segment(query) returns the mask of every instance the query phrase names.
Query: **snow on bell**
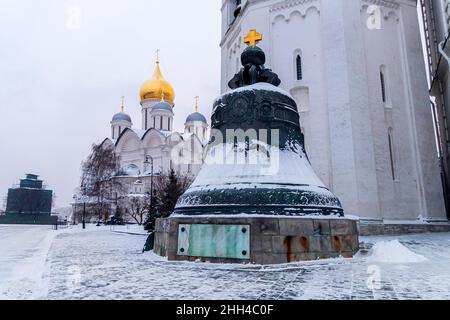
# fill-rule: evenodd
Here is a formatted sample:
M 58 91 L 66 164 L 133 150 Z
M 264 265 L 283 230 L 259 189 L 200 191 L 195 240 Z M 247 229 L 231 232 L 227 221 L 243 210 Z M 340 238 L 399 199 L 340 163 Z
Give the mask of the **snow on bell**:
M 275 73 L 264 67 L 265 54 L 254 42 L 242 54 L 241 59 L 243 67 L 228 84 L 231 90 L 218 98 L 213 105 L 211 139 L 208 146 L 204 164 L 194 183 L 180 198 L 177 204 L 174 215 L 189 216 L 214 215 L 240 215 L 245 214 L 287 216 L 322 215 L 344 215 L 340 201 L 324 185 L 312 169 L 304 147 L 304 137 L 300 128 L 299 115 L 295 101 L 288 93 L 278 88 L 281 81 Z

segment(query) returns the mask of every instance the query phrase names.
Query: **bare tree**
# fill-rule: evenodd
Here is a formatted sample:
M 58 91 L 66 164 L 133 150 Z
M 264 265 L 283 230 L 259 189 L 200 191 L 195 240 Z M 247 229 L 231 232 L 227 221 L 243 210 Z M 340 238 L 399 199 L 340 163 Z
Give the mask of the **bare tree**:
M 119 180 L 115 178 L 120 166 L 120 161 L 119 157 L 115 152 L 114 147 L 109 145 L 101 145 L 93 144 L 91 153 L 87 159 L 82 164 L 82 174 L 80 186 L 80 195 L 87 196 L 92 200 L 90 202 L 95 201 L 96 205 L 92 206 L 96 212 L 100 220 L 106 221 L 109 215 L 109 206 L 105 206 L 114 200 L 114 193 L 120 193 L 122 186 Z
M 150 207 L 149 209 L 145 223 L 145 229 L 150 231 L 154 229 L 155 221 L 158 218 L 166 218 L 172 214 L 179 198 L 189 187 L 192 183 L 192 178 L 187 175 L 178 174 L 173 169 L 167 173 L 164 173 L 155 180 L 154 193 L 154 207 L 152 211 Z
M 147 213 L 148 209 L 149 198 L 148 194 L 130 194 L 120 199 L 120 207 L 125 211 L 125 215 L 133 219 L 138 225 L 142 225 L 144 223 L 144 219 Z

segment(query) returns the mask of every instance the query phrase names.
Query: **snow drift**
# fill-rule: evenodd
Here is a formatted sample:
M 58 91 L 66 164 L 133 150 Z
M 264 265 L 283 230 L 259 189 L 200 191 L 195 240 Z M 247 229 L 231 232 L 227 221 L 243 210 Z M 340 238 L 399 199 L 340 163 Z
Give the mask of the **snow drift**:
M 384 241 L 376 243 L 371 250 L 368 260 L 372 262 L 389 263 L 417 263 L 421 262 L 428 261 L 428 259 L 421 255 L 417 254 L 413 252 L 403 245 L 397 240 L 391 241 Z

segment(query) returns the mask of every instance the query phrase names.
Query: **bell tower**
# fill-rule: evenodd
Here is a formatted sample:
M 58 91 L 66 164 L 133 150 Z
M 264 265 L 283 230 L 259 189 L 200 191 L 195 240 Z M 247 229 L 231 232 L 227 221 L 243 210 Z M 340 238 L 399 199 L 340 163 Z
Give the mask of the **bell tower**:
M 231 18 L 229 10 L 235 1 L 225 1 L 222 11 L 222 92 L 226 93 L 229 79 L 239 70 L 247 30 L 256 29 L 265 37 L 260 47 L 267 53 L 267 67 L 276 70 L 282 81 L 279 87 L 290 93 L 298 106 L 300 126 L 305 137 L 305 147 L 312 166 L 322 181 L 341 201 L 345 212 L 369 220 L 416 220 L 420 218 L 437 221 L 446 219 L 440 173 L 421 42 L 416 1 L 330 0 L 293 1 L 265 0 L 243 1 L 236 16 Z

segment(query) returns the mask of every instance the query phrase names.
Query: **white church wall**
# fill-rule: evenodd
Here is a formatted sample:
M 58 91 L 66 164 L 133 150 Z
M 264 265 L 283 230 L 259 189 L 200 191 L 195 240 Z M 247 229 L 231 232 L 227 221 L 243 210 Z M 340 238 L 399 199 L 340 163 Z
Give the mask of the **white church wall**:
M 332 189 L 341 200 L 348 214 L 356 214 L 365 218 L 380 219 L 380 214 L 376 178 L 372 135 L 368 106 L 367 77 L 365 67 L 364 50 L 362 42 L 362 30 L 354 27 L 360 25 L 360 10 L 359 1 L 342 1 L 322 0 L 321 5 L 323 51 L 324 77 L 329 115 L 330 145 L 332 176 L 333 181 Z
M 323 83 L 322 52 L 322 44 L 320 30 L 320 8 L 317 2 L 313 1 L 293 8 L 271 8 L 271 43 L 272 67 L 279 75 L 282 81 L 281 87 L 291 93 L 295 99 L 300 113 L 300 124 L 303 129 L 305 137 L 305 147 L 308 151 L 308 155 L 315 171 L 321 179 L 327 186 L 331 186 L 329 145 L 328 114 Z M 296 59 L 297 55 L 301 55 L 302 80 L 297 80 L 297 70 Z
M 405 121 L 409 116 L 409 106 L 407 93 L 408 87 L 403 61 L 402 42 L 402 26 L 399 19 L 400 11 L 383 8 L 383 16 L 380 29 L 370 30 L 364 26 L 369 17 L 367 13 L 367 6 L 363 6 L 361 22 L 363 26 L 366 51 L 369 95 L 369 105 L 371 116 L 377 173 L 378 190 L 380 198 L 380 208 L 383 218 L 397 217 L 402 219 L 410 217 L 412 212 L 420 212 L 416 209 L 421 207 L 416 181 L 418 177 L 414 160 L 414 154 L 410 132 L 412 130 L 410 121 Z M 383 102 L 381 72 L 383 72 L 386 102 Z M 391 135 L 391 145 L 389 145 L 389 135 Z
M 145 160 L 144 150 L 141 146 L 141 141 L 137 135 L 132 131 L 130 130 L 126 132 L 118 142 L 116 146 L 116 151 L 120 157 L 121 167 L 132 164 L 136 165 L 139 169 L 141 173 L 144 171 L 143 163 Z

